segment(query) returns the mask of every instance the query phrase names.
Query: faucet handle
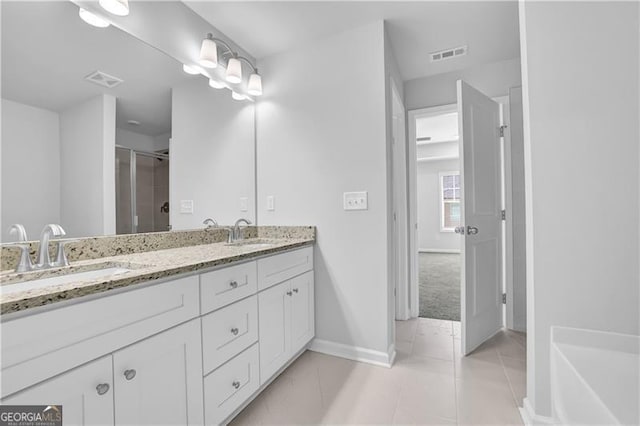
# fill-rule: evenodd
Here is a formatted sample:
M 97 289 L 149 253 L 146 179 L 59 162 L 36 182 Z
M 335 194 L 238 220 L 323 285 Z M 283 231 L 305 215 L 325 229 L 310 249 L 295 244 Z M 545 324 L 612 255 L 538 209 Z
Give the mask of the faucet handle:
M 24 242 L 28 241 L 26 230 L 22 224 L 14 224 L 9 228 L 8 232 L 11 236 L 12 235 L 16 234 L 18 243 L 19 242 Z
M 30 255 L 31 246 L 28 244 L 14 244 L 13 247 L 19 248 L 21 252 L 20 257 L 16 266 L 15 272 L 19 273 L 32 271 L 34 269 L 34 265 Z
M 59 267 L 69 266 L 69 263 L 64 247 L 70 241 L 66 240 L 68 241 L 57 241 L 57 249 L 56 258 L 52 265 L 52 266 Z
M 208 218 L 203 221 L 203 223 L 207 229 L 211 228 L 218 227 L 218 225 L 217 221 L 211 218 Z

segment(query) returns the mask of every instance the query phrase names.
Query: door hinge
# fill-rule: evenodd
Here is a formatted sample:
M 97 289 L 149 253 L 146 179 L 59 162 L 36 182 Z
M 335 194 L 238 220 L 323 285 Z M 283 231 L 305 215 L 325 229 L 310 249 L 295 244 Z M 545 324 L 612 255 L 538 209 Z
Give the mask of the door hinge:
M 505 133 L 505 129 L 507 128 L 507 125 L 501 125 L 499 128 L 499 135 L 500 137 L 504 137 Z
M 504 221 L 506 221 L 506 210 L 501 210 L 501 219 Z
M 506 293 L 503 293 L 502 296 L 502 303 L 505 304 L 507 303 L 507 297 Z

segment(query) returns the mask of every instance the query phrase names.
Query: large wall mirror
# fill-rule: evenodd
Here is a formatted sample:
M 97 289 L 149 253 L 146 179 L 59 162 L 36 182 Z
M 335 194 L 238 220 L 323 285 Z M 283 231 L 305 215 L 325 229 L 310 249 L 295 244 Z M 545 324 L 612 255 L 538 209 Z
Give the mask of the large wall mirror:
M 6 229 L 13 223 L 22 223 L 34 240 L 46 223 L 60 223 L 70 237 L 78 237 L 200 228 L 205 218 L 212 217 L 222 224 L 231 224 L 240 216 L 255 221 L 255 118 L 253 102 L 233 100 L 228 91 L 209 88 L 206 77 L 184 73 L 180 62 L 114 26 L 99 29 L 80 20 L 78 6 L 70 2 L 2 2 L 2 71 L 1 210 L 2 242 L 12 241 Z

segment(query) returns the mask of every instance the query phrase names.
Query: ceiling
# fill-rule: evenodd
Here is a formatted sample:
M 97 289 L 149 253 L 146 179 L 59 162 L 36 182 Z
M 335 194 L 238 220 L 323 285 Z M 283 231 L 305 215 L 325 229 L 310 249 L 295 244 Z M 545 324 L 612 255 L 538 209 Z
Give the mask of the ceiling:
M 519 57 L 518 1 L 449 1 L 445 2 L 429 1 L 388 1 L 384 2 L 364 1 L 183 1 L 192 9 L 258 59 L 302 46 L 307 43 L 381 19 L 387 20 L 389 38 L 403 78 L 407 80 L 466 68 L 477 65 Z M 434 63 L 430 62 L 429 53 L 454 47 L 467 44 L 469 52 L 466 56 Z
M 58 112 L 103 93 L 113 95 L 117 98 L 116 109 L 116 121 L 118 127 L 153 136 L 169 132 L 171 124 L 171 87 L 189 77 L 182 71 L 181 64 L 165 54 L 116 28 L 95 28 L 83 22 L 78 16 L 78 7 L 70 2 L 2 2 L 2 47 L 2 98 Z M 121 78 L 124 82 L 115 88 L 109 89 L 85 81 L 84 77 L 97 70 Z M 140 121 L 140 126 L 133 126 L 126 123 L 130 120 Z

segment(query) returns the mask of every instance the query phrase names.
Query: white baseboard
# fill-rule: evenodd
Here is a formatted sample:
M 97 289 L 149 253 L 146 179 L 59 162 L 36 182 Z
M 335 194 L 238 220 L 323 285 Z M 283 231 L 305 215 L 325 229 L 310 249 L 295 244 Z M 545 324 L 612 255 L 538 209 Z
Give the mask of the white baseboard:
M 380 366 L 391 367 L 396 356 L 395 345 L 390 345 L 387 352 L 377 351 L 365 348 L 333 342 L 315 338 L 311 344 L 309 350 L 316 352 L 339 357 Z
M 519 407 L 520 414 L 524 424 L 528 426 L 541 425 L 555 425 L 558 423 L 551 417 L 537 415 L 534 410 L 528 398 L 523 398 L 523 407 Z
M 458 249 L 441 249 L 423 248 L 419 248 L 418 250 L 419 252 L 428 253 L 443 253 L 460 254 L 462 250 Z

